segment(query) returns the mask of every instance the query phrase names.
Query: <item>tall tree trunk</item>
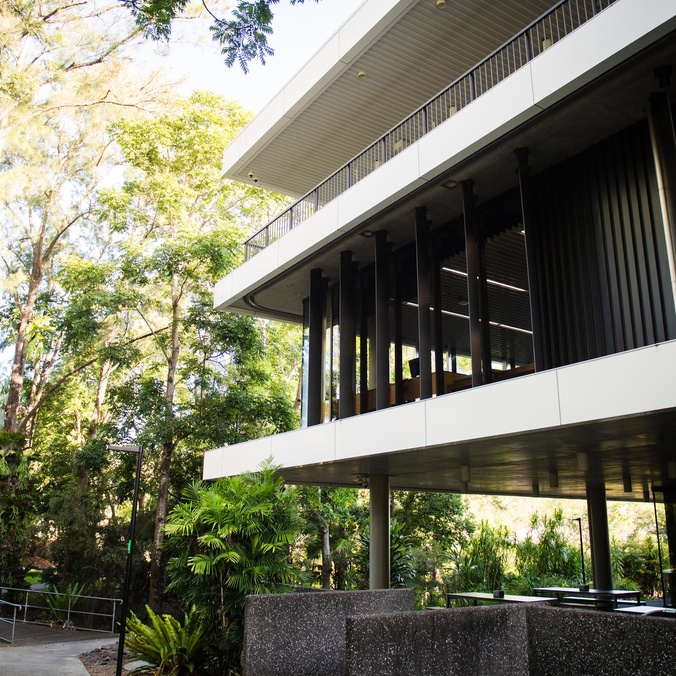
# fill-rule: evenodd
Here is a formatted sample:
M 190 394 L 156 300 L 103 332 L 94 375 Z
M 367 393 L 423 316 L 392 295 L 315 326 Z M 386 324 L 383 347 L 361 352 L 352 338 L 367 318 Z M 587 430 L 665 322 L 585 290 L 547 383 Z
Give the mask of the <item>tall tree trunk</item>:
M 15 343 L 15 349 L 9 388 L 5 408 L 5 415 L 4 430 L 13 432 L 19 430 L 19 417 L 28 343 L 28 331 L 33 318 L 33 312 L 40 284 L 43 277 L 43 270 L 40 256 L 35 256 L 34 265 L 31 276 L 25 305 L 20 306 L 20 314 Z
M 321 527 L 322 555 L 322 560 L 321 583 L 322 588 L 327 589 L 331 589 L 332 561 L 330 543 L 329 527 L 323 519 L 320 519 Z
M 149 595 L 149 606 L 157 613 L 161 612 L 162 598 L 164 587 L 164 572 L 162 562 L 162 546 L 164 538 L 164 528 L 168 511 L 168 505 L 171 463 L 176 444 L 173 428 L 174 415 L 173 413 L 176 373 L 180 351 L 179 338 L 181 291 L 178 278 L 175 274 L 172 283 L 172 298 L 171 349 L 168 358 L 165 399 L 165 429 L 160 466 L 159 489 L 151 559 Z

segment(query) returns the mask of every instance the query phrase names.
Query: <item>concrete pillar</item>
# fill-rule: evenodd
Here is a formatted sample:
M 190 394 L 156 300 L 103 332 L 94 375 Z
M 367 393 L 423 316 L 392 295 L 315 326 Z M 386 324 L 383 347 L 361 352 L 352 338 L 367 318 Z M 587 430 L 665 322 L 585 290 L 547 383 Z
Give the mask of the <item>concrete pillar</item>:
M 597 589 L 612 589 L 613 585 L 608 522 L 605 485 L 587 482 L 586 490 L 591 549 L 593 585 Z
M 387 589 L 390 585 L 390 503 L 389 498 L 390 488 L 389 475 L 374 475 L 369 477 L 370 499 L 370 537 L 369 560 L 369 589 Z

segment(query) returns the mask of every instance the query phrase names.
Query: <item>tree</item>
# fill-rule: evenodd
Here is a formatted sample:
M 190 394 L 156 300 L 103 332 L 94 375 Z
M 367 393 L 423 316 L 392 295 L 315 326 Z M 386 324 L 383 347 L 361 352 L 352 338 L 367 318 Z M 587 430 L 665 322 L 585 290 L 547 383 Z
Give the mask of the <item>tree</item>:
M 238 0 L 231 19 L 222 19 L 217 16 L 203 3 L 214 21 L 210 28 L 214 40 L 220 43 L 226 64 L 230 67 L 237 62 L 244 72 L 248 72 L 248 64 L 257 58 L 264 64 L 267 57 L 272 56 L 274 51 L 267 42 L 267 36 L 272 33 L 272 5 L 277 4 L 280 0 Z M 188 4 L 188 0 L 119 0 L 129 8 L 137 23 L 147 37 L 157 40 L 166 40 L 170 38 L 172 22 L 179 17 Z M 289 0 L 292 5 L 301 4 L 305 0 Z
M 472 530 L 472 525 L 466 515 L 461 496 L 456 494 L 416 491 L 395 491 L 394 496 L 394 504 L 393 515 L 399 523 L 401 536 L 407 539 L 412 548 L 413 565 L 415 570 L 414 579 L 417 603 L 423 607 L 437 604 L 443 600 L 445 591 L 444 579 L 449 572 L 449 553 L 466 540 L 467 536 Z
M 158 483 L 155 532 L 151 554 L 150 607 L 159 612 L 163 587 L 162 544 L 172 482 L 172 463 L 181 443 L 184 450 L 234 442 L 288 428 L 293 423 L 285 398 L 269 384 L 265 369 L 257 367 L 254 356 L 261 348 L 254 320 L 212 312 L 209 287 L 234 266 L 240 257 L 241 223 L 264 217 L 269 204 L 258 189 L 222 180 L 220 163 L 223 149 L 248 118 L 239 106 L 212 94 L 198 93 L 176 103 L 176 110 L 150 119 L 122 121 L 114 124 L 114 136 L 133 172 L 122 188 L 100 192 L 99 218 L 120 234 L 120 282 L 138 290 L 134 308 L 139 328 L 152 334 L 153 351 L 148 351 L 117 392 L 123 421 L 149 451 L 159 450 L 156 474 Z
M 214 658 L 221 660 L 216 673 L 228 673 L 239 667 L 243 624 L 245 595 L 285 591 L 302 580 L 300 571 L 289 562 L 290 547 L 299 535 L 302 522 L 299 515 L 295 491 L 285 487 L 281 478 L 275 478 L 275 467 L 265 466 L 258 472 L 220 480 L 209 486 L 197 481 L 183 492 L 184 501 L 173 509 L 167 521 L 165 549 L 170 556 L 167 566 L 170 580 L 168 591 L 177 594 L 188 607 L 195 605 L 209 637 Z
M 32 505 L 28 495 L 29 478 L 28 460 L 22 450 L 24 440 L 22 434 L 0 431 L 0 580 L 0 584 L 7 586 L 17 586 L 23 579 L 21 560 L 24 555 L 28 529 L 26 524 L 32 515 Z
M 353 564 L 354 555 L 360 545 L 359 540 L 359 531 L 365 525 L 368 514 L 368 508 L 355 489 L 305 486 L 297 488 L 301 505 L 301 512 L 306 521 L 305 534 L 305 548 L 310 562 L 319 558 L 321 563 L 318 577 L 322 588 L 348 589 L 353 585 L 354 580 L 349 580 L 348 570 Z
M 3 345 L 13 345 L 14 356 L 6 403 L 4 429 L 8 431 L 25 430 L 30 441 L 33 417 L 22 418 L 27 411 L 36 409 L 58 357 L 61 335 L 55 330 L 50 307 L 60 299 L 53 285 L 53 277 L 62 267 L 65 254 L 89 255 L 95 244 L 93 236 L 84 248 L 79 238 L 85 228 L 94 233 L 91 208 L 94 190 L 105 176 L 112 153 L 106 126 L 112 116 L 153 106 L 159 92 L 150 75 L 131 87 L 120 58 L 120 49 L 140 34 L 115 4 L 71 3 L 60 0 L 44 2 L 4 3 L 0 9 L 0 129 L 3 135 L 3 157 L 0 168 L 0 252 L 4 276 L 1 336 Z M 28 368 L 33 378 L 26 393 L 24 380 Z

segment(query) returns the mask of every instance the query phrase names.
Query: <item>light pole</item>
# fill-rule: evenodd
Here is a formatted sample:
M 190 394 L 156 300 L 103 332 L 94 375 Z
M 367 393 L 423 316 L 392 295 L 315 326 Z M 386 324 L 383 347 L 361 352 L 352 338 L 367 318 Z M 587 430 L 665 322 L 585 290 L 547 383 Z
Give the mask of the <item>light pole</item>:
M 583 587 L 586 587 L 585 567 L 583 545 L 583 537 L 582 532 L 581 517 L 577 517 L 572 519 L 573 520 L 578 521 L 579 530 L 580 548 L 582 579 Z
M 130 533 L 127 545 L 127 557 L 125 579 L 124 583 L 118 649 L 116 672 L 116 676 L 121 676 L 126 629 L 126 623 L 128 608 L 129 587 L 132 569 L 132 556 L 139 489 L 143 452 L 142 446 L 128 445 L 107 445 L 107 450 L 119 452 L 126 452 L 135 453 L 137 458 L 131 521 L 130 528 Z

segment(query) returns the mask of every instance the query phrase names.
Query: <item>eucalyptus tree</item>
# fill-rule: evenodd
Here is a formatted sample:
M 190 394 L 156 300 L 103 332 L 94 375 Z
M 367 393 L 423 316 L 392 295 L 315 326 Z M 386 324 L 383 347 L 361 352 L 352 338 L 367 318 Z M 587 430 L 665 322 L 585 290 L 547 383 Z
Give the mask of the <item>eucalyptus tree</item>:
M 163 585 L 161 549 L 169 504 L 173 462 L 177 452 L 243 439 L 289 427 L 293 423 L 290 408 L 281 392 L 269 391 L 269 376 L 254 357 L 262 350 L 254 320 L 211 312 L 210 287 L 239 261 L 244 224 L 266 217 L 271 204 L 259 190 L 222 179 L 220 166 L 222 151 L 248 117 L 239 106 L 211 94 L 197 93 L 188 99 L 177 101 L 175 111 L 140 120 L 119 121 L 112 130 L 131 171 L 122 188 L 100 192 L 99 216 L 119 235 L 121 279 L 141 292 L 134 308 L 137 323 L 152 336 L 152 345 L 136 370 L 128 372 L 118 398 L 121 416 L 149 449 L 158 482 L 155 529 L 151 555 L 150 606 L 159 610 Z
M 278 4 L 279 0 L 237 0 L 227 18 L 218 14 L 220 10 L 230 11 L 230 4 L 224 7 L 217 2 L 208 2 L 202 1 L 212 20 L 210 28 L 213 39 L 221 45 L 226 65 L 231 66 L 236 63 L 247 73 L 250 61 L 258 59 L 265 65 L 266 58 L 273 55 L 274 51 L 267 42 L 267 37 L 272 33 L 273 5 Z M 165 40 L 169 39 L 173 22 L 184 15 L 188 0 L 119 0 L 129 9 L 146 36 L 156 40 Z M 305 0 L 289 0 L 291 5 L 302 4 Z
M 0 241 L 3 317 L 0 340 L 14 351 L 12 370 L 6 399 L 4 429 L 29 431 L 35 416 L 25 416 L 26 411 L 35 411 L 59 355 L 60 339 L 46 309 L 54 302 L 54 278 L 65 254 L 90 255 L 86 248 L 96 248 L 93 237 L 83 245 L 82 234 L 95 235 L 91 207 L 94 191 L 110 170 L 111 144 L 105 129 L 112 116 L 153 107 L 162 89 L 150 74 L 132 86 L 125 70 L 122 48 L 135 38 L 140 40 L 140 32 L 117 3 L 71 2 L 64 0 L 30 0 L 0 4 L 0 129 L 3 154 L 0 171 Z M 25 384 L 27 364 L 31 381 Z

